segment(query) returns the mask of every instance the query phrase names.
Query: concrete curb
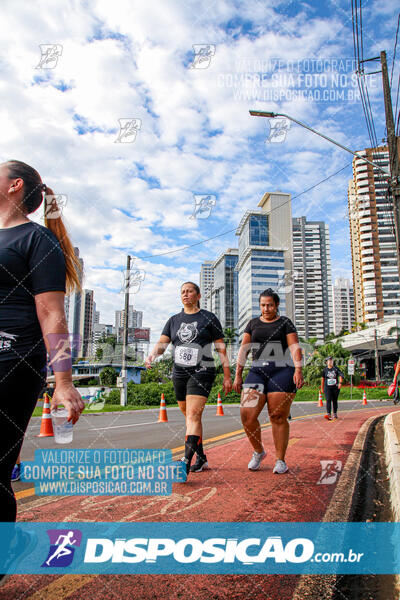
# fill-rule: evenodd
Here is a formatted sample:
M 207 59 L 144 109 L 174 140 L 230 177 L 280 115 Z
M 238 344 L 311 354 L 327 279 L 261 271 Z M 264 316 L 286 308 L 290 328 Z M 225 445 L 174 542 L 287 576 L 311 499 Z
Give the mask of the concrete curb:
M 389 413 L 384 420 L 384 444 L 387 468 L 388 469 L 391 503 L 392 509 L 396 522 L 400 522 L 400 446 L 393 421 L 393 415 L 397 413 Z
M 362 455 L 366 438 L 369 430 L 373 422 L 379 418 L 378 416 L 372 416 L 364 422 L 359 430 L 349 454 L 333 495 L 327 509 L 322 522 L 346 522 L 349 520 L 352 503 L 356 488 Z M 302 575 L 291 600 L 312 600 L 319 598 L 326 600 L 331 600 L 334 596 L 337 579 L 337 575 L 333 574 L 327 575 Z

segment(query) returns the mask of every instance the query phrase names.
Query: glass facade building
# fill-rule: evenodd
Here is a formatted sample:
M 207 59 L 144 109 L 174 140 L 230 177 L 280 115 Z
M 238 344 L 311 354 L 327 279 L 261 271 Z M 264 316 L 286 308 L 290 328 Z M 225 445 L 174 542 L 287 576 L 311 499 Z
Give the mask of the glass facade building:
M 223 328 L 238 328 L 238 273 L 235 269 L 238 261 L 238 249 L 229 249 L 224 253 L 215 261 L 213 266 L 214 272 L 214 281 L 211 294 L 211 303 L 210 310 L 216 314 L 221 322 Z
M 287 304 L 292 292 L 280 289 L 285 273 L 290 272 L 291 260 L 291 219 L 290 194 L 265 194 L 259 205 L 263 210 L 246 211 L 236 232 L 239 237 L 239 255 L 236 269 L 238 273 L 239 300 L 238 309 L 238 327 L 240 339 L 246 325 L 250 319 L 260 315 L 259 300 L 260 293 L 269 288 L 277 291 L 280 297 L 280 313 L 293 318 L 291 301 Z

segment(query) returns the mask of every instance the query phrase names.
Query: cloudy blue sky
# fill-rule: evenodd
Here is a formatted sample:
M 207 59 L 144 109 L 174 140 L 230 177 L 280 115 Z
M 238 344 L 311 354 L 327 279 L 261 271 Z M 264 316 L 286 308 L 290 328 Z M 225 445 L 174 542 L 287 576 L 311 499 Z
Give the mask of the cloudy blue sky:
M 330 227 L 333 276 L 352 277 L 347 212 L 347 186 L 351 173 L 351 155 L 293 124 L 280 142 L 270 136 L 269 120 L 248 116 L 250 107 L 287 113 L 356 150 L 370 145 L 354 78 L 351 0 L 327 2 L 245 1 L 106 0 L 53 2 L 43 0 L 30 4 L 22 0 L 1 2 L 0 123 L 2 135 L 1 160 L 16 158 L 37 167 L 47 185 L 68 198 L 63 214 L 73 240 L 85 262 L 85 287 L 93 289 L 102 322 L 114 322 L 114 311 L 122 307 L 122 273 L 128 252 L 137 257 L 134 265 L 146 273 L 138 292 L 132 296 L 135 307 L 144 311 L 145 325 L 152 327 L 153 340 L 170 314 L 179 310 L 179 283 L 188 279 L 198 280 L 201 261 L 215 258 L 225 249 L 236 245 L 235 229 L 244 211 L 256 207 L 264 192 L 280 190 L 295 196 L 342 168 L 340 174 L 293 200 L 292 215 L 327 221 Z M 371 57 L 386 49 L 391 70 L 397 19 L 391 0 L 366 1 L 363 13 L 364 57 Z M 383 103 L 379 74 L 367 78 L 378 140 L 384 138 Z M 213 195 L 216 201 L 209 218 L 193 218 L 195 195 Z M 48 62 L 43 59 L 46 44 L 53 45 Z M 395 93 L 399 72 L 395 66 L 392 85 Z M 128 121 L 137 128 L 121 130 L 120 125 Z M 201 244 L 202 240 L 231 231 Z

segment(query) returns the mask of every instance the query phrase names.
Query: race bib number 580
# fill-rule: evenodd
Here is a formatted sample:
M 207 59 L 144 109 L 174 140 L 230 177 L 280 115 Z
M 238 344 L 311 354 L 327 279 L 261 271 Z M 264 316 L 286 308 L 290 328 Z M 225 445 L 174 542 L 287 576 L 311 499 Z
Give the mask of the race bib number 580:
M 198 348 L 194 348 L 182 346 L 177 346 L 175 349 L 175 363 L 179 365 L 188 366 L 196 366 L 198 357 Z

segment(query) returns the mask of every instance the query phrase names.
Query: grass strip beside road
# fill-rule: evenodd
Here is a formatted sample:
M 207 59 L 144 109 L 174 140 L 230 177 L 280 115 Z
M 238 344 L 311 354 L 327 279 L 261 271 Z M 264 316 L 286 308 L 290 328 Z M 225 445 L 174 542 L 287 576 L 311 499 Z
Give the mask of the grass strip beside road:
M 85 409 L 84 414 L 109 412 L 124 411 L 141 410 L 150 409 L 157 410 L 158 406 L 144 405 L 129 405 L 124 407 L 118 404 L 105 404 L 103 408 L 99 410 L 89 410 Z M 318 402 L 318 387 L 313 387 L 305 386 L 296 392 L 295 402 L 305 401 L 314 402 Z M 386 389 L 380 388 L 366 388 L 367 400 L 389 400 Z M 352 400 L 361 402 L 363 397 L 363 389 L 359 388 L 353 388 L 352 395 Z M 341 390 L 339 400 L 351 400 L 350 387 L 345 386 Z M 41 416 L 43 410 L 42 405 L 36 406 L 32 416 Z M 236 402 L 230 402 L 221 392 L 222 403 L 227 405 L 230 404 L 239 404 Z M 217 406 L 214 402 L 207 405 Z M 167 408 L 171 406 L 176 406 L 176 404 L 172 405 L 168 403 Z

